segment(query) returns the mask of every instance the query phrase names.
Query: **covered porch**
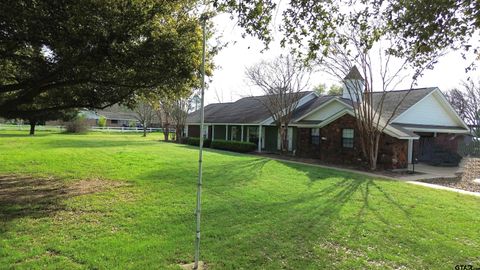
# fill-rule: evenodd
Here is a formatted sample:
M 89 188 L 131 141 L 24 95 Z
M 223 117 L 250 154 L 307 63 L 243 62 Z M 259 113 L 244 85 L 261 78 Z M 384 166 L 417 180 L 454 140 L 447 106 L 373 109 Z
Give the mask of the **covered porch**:
M 266 151 L 271 152 L 277 152 L 280 148 L 280 141 L 277 127 L 272 125 L 250 124 L 238 124 L 232 123 L 228 124 L 206 123 L 204 127 L 204 137 L 213 141 L 218 140 L 250 142 L 256 144 L 258 152 Z M 289 151 L 294 151 L 296 144 L 296 127 L 289 127 L 287 132 L 288 140 L 288 147 Z M 191 137 L 200 137 L 199 125 L 189 125 L 186 133 Z

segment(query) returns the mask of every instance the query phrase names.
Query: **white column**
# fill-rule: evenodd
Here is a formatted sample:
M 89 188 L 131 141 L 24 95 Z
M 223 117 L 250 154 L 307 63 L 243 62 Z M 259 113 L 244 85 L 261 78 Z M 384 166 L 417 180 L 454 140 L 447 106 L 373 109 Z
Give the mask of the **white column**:
M 243 136 L 244 138 L 244 127 L 245 126 L 241 125 L 241 141 L 243 142 L 244 141 Z
M 413 158 L 413 139 L 409 139 L 408 142 L 408 152 L 407 157 L 408 163 L 407 167 L 408 166 L 411 164 L 412 164 Z
M 262 127 L 263 126 L 259 125 L 258 136 L 258 152 L 261 152 L 262 146 L 262 139 L 261 141 L 262 135 Z
M 225 126 L 226 128 L 225 140 L 228 140 L 228 125 Z
M 212 141 L 214 141 L 214 133 L 215 127 L 212 123 Z M 208 135 L 207 136 L 208 138 Z
M 185 132 L 184 130 L 185 134 L 185 137 L 189 137 L 188 131 L 188 127 L 190 126 L 186 125 L 185 128 Z

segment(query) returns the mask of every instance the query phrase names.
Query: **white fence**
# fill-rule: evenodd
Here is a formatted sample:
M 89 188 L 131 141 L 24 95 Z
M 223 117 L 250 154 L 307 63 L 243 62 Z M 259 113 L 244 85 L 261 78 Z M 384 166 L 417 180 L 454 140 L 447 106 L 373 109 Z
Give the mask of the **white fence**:
M 24 131 L 28 131 L 30 130 L 30 126 L 29 125 L 17 124 L 19 125 L 11 124 L 0 124 L 0 130 L 13 130 Z M 66 127 L 62 126 L 52 126 L 40 125 L 36 125 L 35 130 L 38 131 L 64 131 Z
M 92 126 L 90 129 L 93 131 L 115 132 L 143 132 L 143 128 L 141 127 L 106 127 Z M 147 128 L 147 132 L 163 132 L 163 128 Z M 175 133 L 175 129 L 169 129 L 170 133 Z
M 105 127 L 93 126 L 89 128 L 91 131 L 108 132 L 143 132 L 143 128 L 139 127 Z M 10 130 L 27 131 L 30 129 L 30 125 L 26 125 L 18 124 L 20 125 L 8 124 L 0 124 L 0 130 Z M 65 127 L 63 126 L 38 125 L 34 128 L 38 131 L 56 131 L 60 132 L 65 131 Z M 152 132 L 163 132 L 163 128 L 147 128 L 147 132 L 151 133 Z M 170 133 L 176 133 L 174 128 L 169 129 Z

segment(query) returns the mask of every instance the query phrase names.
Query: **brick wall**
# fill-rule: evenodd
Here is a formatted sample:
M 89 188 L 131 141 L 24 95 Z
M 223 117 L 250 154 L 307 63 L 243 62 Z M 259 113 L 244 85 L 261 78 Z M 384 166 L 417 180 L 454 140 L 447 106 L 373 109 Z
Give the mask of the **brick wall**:
M 436 144 L 447 150 L 449 150 L 456 153 L 457 152 L 459 143 L 463 141 L 464 137 L 463 135 L 450 134 L 444 133 L 438 133 L 434 140 L 435 144 Z
M 317 158 L 321 158 L 320 153 L 321 153 L 320 149 L 320 145 L 313 145 L 311 142 L 311 129 L 309 128 L 298 128 L 297 131 L 297 144 L 296 155 L 302 157 Z
M 188 132 L 187 136 L 190 137 L 200 137 L 200 126 L 198 125 L 189 125 L 188 128 Z
M 297 142 L 297 155 L 301 157 L 317 158 L 330 163 L 343 164 L 361 164 L 363 158 L 358 129 L 356 127 L 355 118 L 349 115 L 346 115 L 320 129 L 320 136 L 322 139 L 319 146 L 311 145 L 310 128 L 299 128 Z M 407 162 L 408 144 L 407 140 L 400 140 L 383 134 L 380 141 L 378 164 L 388 168 L 406 168 L 408 164 Z M 344 148 L 342 145 L 342 129 L 347 128 L 354 129 L 354 144 L 353 148 Z

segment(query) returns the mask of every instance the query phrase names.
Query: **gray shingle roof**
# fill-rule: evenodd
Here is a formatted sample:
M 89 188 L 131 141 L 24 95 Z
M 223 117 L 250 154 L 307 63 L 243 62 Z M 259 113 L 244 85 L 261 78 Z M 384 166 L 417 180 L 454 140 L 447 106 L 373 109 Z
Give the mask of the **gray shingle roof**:
M 106 119 L 117 120 L 136 121 L 136 115 L 134 112 L 130 113 L 124 112 L 112 112 L 100 110 L 101 111 L 97 111 L 97 114 L 106 118 Z
M 295 110 L 292 117 L 292 120 L 295 121 L 304 115 L 308 113 L 309 113 L 317 108 L 321 105 L 335 98 L 337 96 L 330 95 L 326 95 L 324 96 L 320 96 L 304 104 Z
M 364 80 L 364 79 L 360 73 L 356 66 L 353 66 L 350 70 L 349 72 L 344 79 L 345 80 Z
M 257 96 L 253 97 L 247 97 L 231 103 L 221 103 L 211 104 L 205 107 L 204 112 L 204 123 L 236 123 L 240 124 L 249 123 L 259 123 L 269 118 L 270 114 L 263 104 L 263 103 L 267 98 L 267 96 Z M 187 123 L 200 123 L 200 111 L 195 111 L 187 116 Z M 313 92 L 310 91 L 300 92 L 302 98 L 303 97 Z
M 247 97 L 231 103 L 221 103 L 211 104 L 205 107 L 205 123 L 260 123 L 271 116 L 260 100 L 266 99 L 266 96 L 258 96 L 256 97 Z M 420 88 L 409 90 L 401 90 L 385 92 L 374 92 L 373 97 L 374 106 L 377 107 L 384 94 L 383 117 L 387 118 L 393 113 L 397 104 L 405 97 L 402 103 L 395 112 L 394 118 L 402 113 L 415 104 L 427 95 L 436 89 L 436 87 Z M 341 96 L 326 95 L 320 96 L 304 104 L 295 110 L 292 118 L 292 122 L 298 121 L 298 119 L 316 109 L 323 104 L 335 98 L 350 104 L 350 100 L 341 98 Z M 190 114 L 187 119 L 187 123 L 199 123 L 199 110 Z M 313 92 L 302 92 L 303 97 Z
M 467 129 L 457 126 L 450 126 L 432 125 L 413 124 L 403 123 L 392 123 L 392 126 L 396 127 L 409 128 L 417 128 L 436 129 L 442 129 L 461 130 L 465 130 Z

